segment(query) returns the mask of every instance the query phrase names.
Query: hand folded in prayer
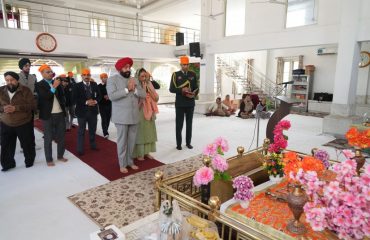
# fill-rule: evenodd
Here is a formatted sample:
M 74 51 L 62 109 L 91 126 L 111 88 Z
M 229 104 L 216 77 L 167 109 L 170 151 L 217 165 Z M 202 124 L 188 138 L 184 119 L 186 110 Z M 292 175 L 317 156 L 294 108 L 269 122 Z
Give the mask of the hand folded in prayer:
M 128 85 L 127 88 L 130 92 L 135 90 L 136 86 L 136 83 L 134 78 L 130 78 L 128 81 Z
M 95 106 L 97 103 L 97 101 L 92 99 L 88 99 L 90 100 L 87 100 L 87 105 L 90 106 Z
M 13 113 L 15 110 L 15 106 L 11 105 L 8 105 L 4 106 L 4 112 L 7 113 Z

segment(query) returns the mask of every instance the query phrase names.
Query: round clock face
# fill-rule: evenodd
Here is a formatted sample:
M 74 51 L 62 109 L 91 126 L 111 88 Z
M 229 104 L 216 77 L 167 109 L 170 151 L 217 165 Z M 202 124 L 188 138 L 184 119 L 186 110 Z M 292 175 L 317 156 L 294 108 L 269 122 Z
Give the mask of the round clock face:
M 362 51 L 360 54 L 361 61 L 360 62 L 359 66 L 360 68 L 367 67 L 369 64 L 370 66 L 370 53 L 366 51 Z
M 47 52 L 51 52 L 55 50 L 57 46 L 57 42 L 55 38 L 50 34 L 46 33 L 42 33 L 38 35 L 36 39 L 36 44 L 38 48 L 42 51 Z

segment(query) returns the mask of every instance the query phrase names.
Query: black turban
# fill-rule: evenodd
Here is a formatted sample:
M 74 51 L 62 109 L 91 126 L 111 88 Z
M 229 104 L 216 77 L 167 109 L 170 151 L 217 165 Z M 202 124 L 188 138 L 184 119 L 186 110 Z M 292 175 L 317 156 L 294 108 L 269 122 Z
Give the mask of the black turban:
M 23 58 L 19 60 L 18 65 L 21 70 L 22 70 L 24 66 L 28 63 L 31 64 L 30 59 L 26 58 Z
M 19 79 L 19 75 L 16 73 L 12 71 L 9 71 L 4 73 L 4 77 L 5 77 L 9 75 L 11 76 L 18 81 Z

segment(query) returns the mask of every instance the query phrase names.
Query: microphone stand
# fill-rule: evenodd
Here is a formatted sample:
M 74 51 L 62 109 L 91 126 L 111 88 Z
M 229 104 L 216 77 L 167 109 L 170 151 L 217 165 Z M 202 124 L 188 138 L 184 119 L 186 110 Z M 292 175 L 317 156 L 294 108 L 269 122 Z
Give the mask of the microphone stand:
M 258 148 L 259 142 L 259 137 L 260 121 L 260 116 L 263 109 L 263 107 L 260 102 L 259 102 L 257 106 L 256 107 L 256 111 L 257 127 L 257 137 L 256 148 Z

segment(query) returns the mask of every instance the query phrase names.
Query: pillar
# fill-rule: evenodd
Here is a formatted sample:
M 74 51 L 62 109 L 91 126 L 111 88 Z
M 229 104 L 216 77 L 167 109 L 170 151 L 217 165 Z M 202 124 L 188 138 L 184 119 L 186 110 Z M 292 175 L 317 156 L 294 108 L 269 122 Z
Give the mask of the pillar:
M 359 28 L 359 17 L 361 14 L 361 0 L 341 0 L 342 5 L 340 30 L 338 42 L 338 54 L 336 66 L 333 101 L 330 115 L 324 118 L 323 125 L 323 132 L 338 135 L 343 135 L 349 128 L 351 124 L 360 122 L 360 117 L 355 116 L 356 106 L 356 95 L 358 75 L 358 64 L 360 60 L 360 45 L 357 39 Z

